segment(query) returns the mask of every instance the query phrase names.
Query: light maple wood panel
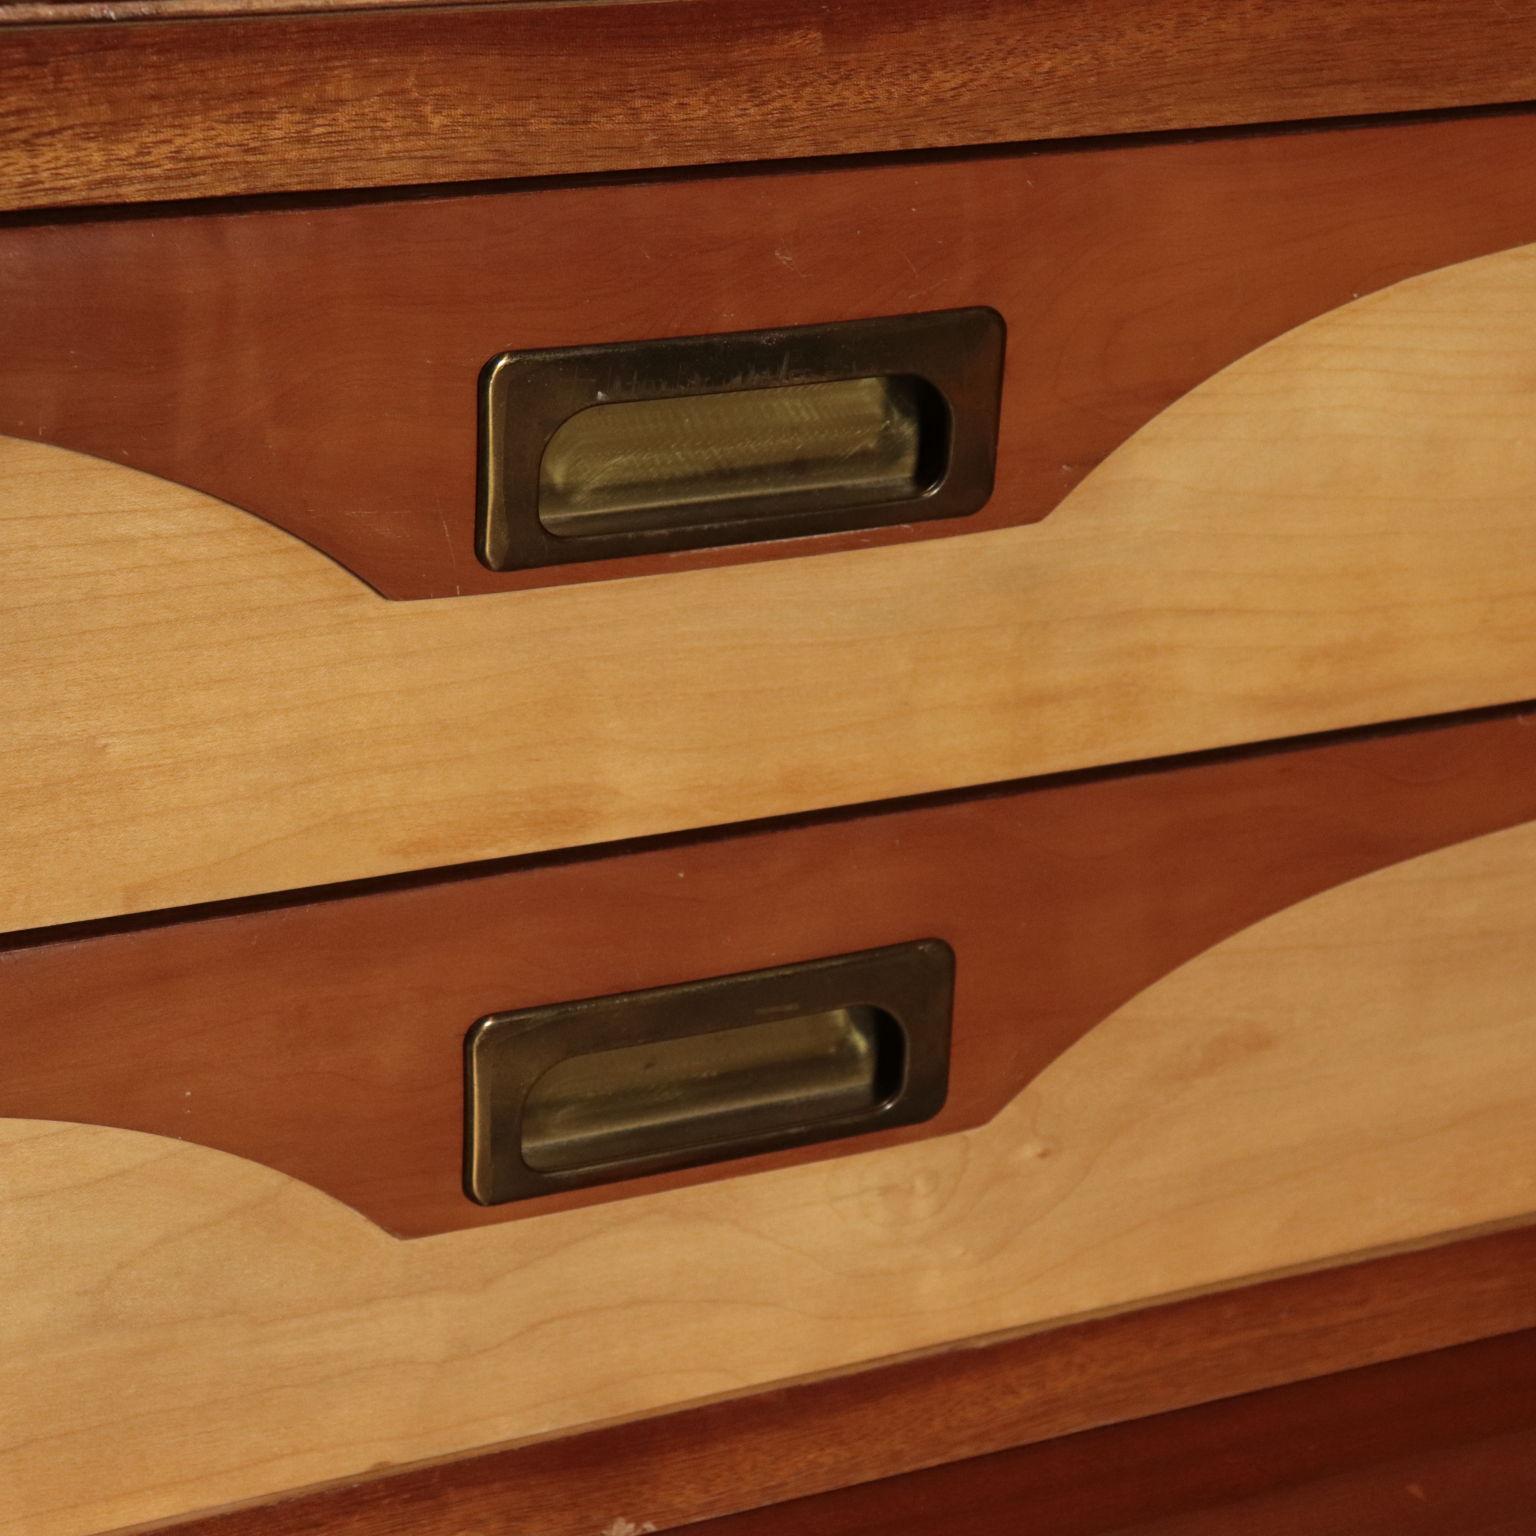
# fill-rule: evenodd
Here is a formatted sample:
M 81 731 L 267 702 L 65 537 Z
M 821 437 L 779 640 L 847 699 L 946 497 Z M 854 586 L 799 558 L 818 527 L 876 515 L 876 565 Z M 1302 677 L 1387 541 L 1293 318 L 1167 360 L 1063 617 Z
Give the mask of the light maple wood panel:
M 0 1485 L 27 1536 L 70 1536 L 468 1448 L 651 1411 L 976 1336 L 1023 1329 L 1529 1217 L 1536 1200 L 1536 827 L 1531 823 L 1368 875 L 1248 928 L 1145 992 L 1082 1040 L 987 1126 L 956 1136 L 472 1232 L 400 1243 L 303 1184 L 223 1154 L 122 1130 L 6 1121 L 0 1161 L 0 1338 L 12 1369 L 0 1415 Z
M 1410 280 L 1313 321 L 1245 358 L 1177 402 L 1118 450 L 1042 524 L 969 537 L 570 588 L 392 605 L 279 530 L 187 489 L 55 448 L 0 438 L 0 927 L 12 929 L 692 827 L 1526 698 L 1536 689 L 1536 247 L 1528 246 Z

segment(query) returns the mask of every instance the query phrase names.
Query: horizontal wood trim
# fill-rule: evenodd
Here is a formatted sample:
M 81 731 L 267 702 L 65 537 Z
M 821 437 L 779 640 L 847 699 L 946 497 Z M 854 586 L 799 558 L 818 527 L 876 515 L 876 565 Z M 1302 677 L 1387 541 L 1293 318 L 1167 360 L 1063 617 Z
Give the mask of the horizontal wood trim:
M 935 0 L 671 0 L 634 3 L 490 6 L 66 26 L 21 24 L 0 30 L 0 206 L 15 208 L 563 174 L 1177 129 L 1508 102 L 1536 97 L 1536 7 L 1528 0 L 1174 0 L 1031 0 L 970 0 L 961 8 Z
M 6 1030 L 0 1032 L 0 1117 L 87 1122 L 176 1137 L 252 1159 L 313 1185 L 404 1236 L 485 1225 L 967 1130 L 991 1119 L 1053 1060 L 1119 1006 L 1202 951 L 1271 913 L 1383 866 L 1522 821 L 1536 821 L 1536 715 L 1522 711 L 1501 717 L 1061 781 L 904 808 L 683 839 L 635 850 L 552 859 L 450 880 L 59 940 L 53 930 L 0 952 Z M 949 1098 L 935 1121 L 842 1142 L 486 1209 L 461 1191 L 463 1037 L 486 1014 L 688 981 L 928 937 L 948 940 L 959 964 Z
M 1529 1049 L 1536 984 L 1536 824 L 1526 824 L 1371 874 L 1246 928 L 1140 994 L 1073 1046 L 988 1125 L 952 1136 L 478 1230 L 400 1243 L 303 1185 L 248 1162 L 167 1138 L 54 1122 L 0 1121 L 1 1346 L 30 1365 L 8 1383 L 16 1433 L 0 1436 L 0 1479 L 31 1536 L 76 1536 L 505 1442 L 527 1440 L 844 1369 L 1526 1221 L 1536 1209 L 1536 1060 Z M 239 1039 L 239 998 L 230 998 L 230 1051 L 261 1053 Z
M 1106 1521 L 1166 1508 L 1195 1491 L 1207 1501 L 1371 1458 L 1374 1465 L 1422 1446 L 1443 1448 L 1464 1436 L 1516 1432 L 1529 1411 L 1529 1338 L 1515 1337 L 1450 1358 L 1410 1360 L 1369 1379 L 1336 1375 L 1279 1403 L 1240 1395 L 1536 1326 L 1536 1298 L 1527 1280 L 1536 1258 L 1536 1229 L 1526 1229 L 1250 1286 L 1252 1287 L 554 1440 L 381 1477 L 174 1525 L 177 1536 L 444 1536 L 471 1530 L 502 1536 L 533 1528 L 548 1536 L 591 1536 L 619 1519 L 662 1529 L 767 1505 L 760 1513 L 714 1528 L 722 1536 L 791 1529 L 826 1536 L 865 1530 L 889 1508 L 882 1490 L 858 1487 L 810 1505 L 781 1502 L 923 1468 L 938 1469 L 900 1486 L 900 1530 L 931 1508 L 943 1508 L 946 1535 L 961 1533 L 978 1491 L 1025 1486 L 1031 1496 L 1001 1509 L 1049 1509 L 1056 1536 L 1097 1536 Z M 1019 1445 L 1036 1446 L 993 1471 L 969 1459 Z M 1206 1403 L 1218 1405 L 1194 1418 L 1148 1418 Z M 1304 1403 L 1305 1433 L 1294 1433 L 1290 1403 Z M 1400 1523 L 1382 1525 L 1382 1536 L 1401 1536 Z M 1360 1526 L 1339 1525 L 1338 1536 L 1359 1536 Z
M 196 493 L 64 450 L 0 438 L 0 627 L 8 646 L 0 713 L 0 929 L 24 928 L 633 837 L 1525 699 L 1536 671 L 1536 525 L 1528 511 L 1536 470 L 1536 399 L 1531 390 L 1536 246 L 1413 278 L 1289 332 L 1181 398 L 1114 453 L 1043 523 L 957 539 L 458 601 L 389 603 L 279 530 Z
M 1039 520 L 1158 411 L 1241 356 L 1318 315 L 1410 276 L 1536 240 L 1536 186 L 1509 168 L 1536 161 L 1536 112 L 989 155 L 975 158 L 579 186 L 352 204 L 0 225 L 0 429 L 144 469 L 252 511 L 321 549 L 387 596 L 411 598 L 548 586 L 965 535 Z M 476 559 L 477 375 L 500 351 L 760 329 L 984 304 L 999 310 L 1009 330 L 995 492 L 984 510 L 962 519 L 692 553 L 493 573 Z
M 191 18 L 212 18 L 258 14 L 291 15 L 361 11 L 537 3 L 537 0 L 0 0 L 0 26 L 33 23 L 117 22 L 150 20 L 175 21 Z
M 1030 1527 L 1061 1536 L 1299 1536 L 1496 1536 L 1510 1536 L 1527 1527 L 1536 1494 L 1536 1333 L 1527 1331 L 1329 1376 L 707 1523 L 698 1536 L 853 1536 L 900 1531 L 910 1536 L 996 1536 L 1010 1513 L 1027 1510 Z

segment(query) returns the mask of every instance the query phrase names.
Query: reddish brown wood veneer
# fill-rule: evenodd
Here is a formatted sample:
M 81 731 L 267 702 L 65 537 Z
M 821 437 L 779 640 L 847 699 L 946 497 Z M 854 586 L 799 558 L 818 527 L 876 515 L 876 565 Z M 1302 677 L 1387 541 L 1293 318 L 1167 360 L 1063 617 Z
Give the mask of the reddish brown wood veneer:
M 754 1511 L 712 1528 L 724 1536 L 793 1531 L 797 1536 L 923 1530 L 922 1516 L 939 1515 L 934 1536 L 989 1531 L 1094 1536 L 1150 1515 L 1190 1517 L 1174 1531 L 1467 1536 L 1480 1510 L 1509 1512 L 1531 1481 L 1533 1347 L 1536 1297 L 1527 1277 L 1536 1258 L 1536 1227 L 1258 1285 L 535 1444 L 418 1468 L 168 1527 L 180 1536 L 508 1536 L 589 1536 L 621 1519 L 665 1529 L 733 1511 Z M 1234 1396 L 1363 1366 L 1371 1369 L 1260 1397 Z M 936 1469 L 886 1486 L 868 1482 L 921 1468 Z M 1028 1449 L 941 1466 L 1013 1446 Z M 1318 1485 L 1313 1502 L 1300 1497 L 1307 1479 Z M 835 1488 L 824 1499 L 780 1503 Z
M 1361 295 L 1417 273 L 1536 239 L 1536 187 L 1508 169 L 1536 158 L 1536 113 L 1510 114 L 1176 141 L 1081 146 L 946 160 L 518 190 L 454 197 L 0 225 L 0 429 L 124 462 L 232 501 L 311 541 L 391 597 L 425 597 L 564 582 L 954 534 L 1040 519 L 1117 445 L 1190 387 L 1277 334 Z M 1010 325 L 998 475 L 991 504 L 971 519 L 703 553 L 494 574 L 473 555 L 478 370 L 500 350 L 770 327 L 976 304 L 996 306 Z
M 984 143 L 1450 107 L 1528 99 L 1536 93 L 1531 0 L 976 0 L 691 0 L 485 5 L 294 17 L 229 16 L 251 10 L 347 10 L 350 0 L 0 0 L 0 21 L 150 16 L 151 24 L 0 27 L 0 206 L 14 207 L 554 174 Z M 215 25 L 183 18 L 224 12 Z
M 963 1129 L 987 1121 L 1054 1058 L 1115 1008 L 1185 960 L 1278 909 L 1383 865 L 1536 817 L 1536 726 L 1529 715 L 1505 713 L 1458 723 L 1067 778 L 862 814 L 834 815 L 599 854 L 541 859 L 457 879 L 77 937 L 35 936 L 1 947 L 9 1021 L 0 1038 L 0 1117 L 86 1121 L 184 1138 L 255 1159 L 328 1191 L 400 1235 L 422 1235 Z M 951 1090 L 947 1108 L 929 1125 L 490 1209 L 473 1206 L 460 1191 L 463 1035 L 482 1014 L 797 961 L 931 936 L 948 940 L 958 956 Z
M 1524 1530 L 1536 1495 L 1536 1332 L 1527 1331 L 1155 1417 L 709 1522 L 697 1536 L 1003 1536 L 1020 1530 L 1057 1536 L 1235 1536 L 1467 1536 Z

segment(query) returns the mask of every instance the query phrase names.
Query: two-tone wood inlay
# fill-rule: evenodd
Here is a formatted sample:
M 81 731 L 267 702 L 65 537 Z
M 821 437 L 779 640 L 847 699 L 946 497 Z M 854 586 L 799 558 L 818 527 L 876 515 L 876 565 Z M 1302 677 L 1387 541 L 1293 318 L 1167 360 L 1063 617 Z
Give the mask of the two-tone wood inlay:
M 1273 1436 L 1262 1389 L 1324 1375 L 1308 1397 L 1300 1443 L 1306 1454 L 1334 1468 L 1383 1455 L 1383 1408 L 1439 1456 L 1453 1437 L 1492 1435 L 1500 1473 L 1520 1464 L 1499 1423 L 1529 1424 L 1535 1410 L 1521 1364 L 1535 1364 L 1536 1295 L 1527 1279 L 1536 1254 L 1536 1226 L 1527 1225 L 943 1352 L 567 1436 L 391 1472 L 192 1520 L 180 1536 L 458 1536 L 481 1525 L 553 1536 L 590 1536 L 624 1519 L 665 1529 L 770 1504 L 761 1519 L 777 1536 L 788 1520 L 828 1536 L 817 1506 L 782 1503 L 835 1489 L 863 1535 L 869 1511 L 857 1483 L 951 1463 L 917 1482 L 940 1482 L 946 1536 L 971 1512 L 985 1536 L 1016 1513 L 973 1479 L 978 1457 L 999 1451 L 1057 1466 L 1040 1491 L 1072 1511 L 1059 1536 L 1090 1536 L 1078 1522 L 1113 1508 L 1145 1510 L 1149 1491 L 1169 1484 L 1198 1490 L 1202 1511 L 1193 1530 L 1223 1532 L 1209 1517 L 1210 1494 L 1258 1472 L 1266 1488 L 1298 1442 Z M 1364 1436 L 1320 1417 L 1341 1400 L 1337 1372 L 1411 1357 L 1384 1390 L 1372 1393 Z M 1467 1480 L 1468 1503 L 1447 1505 L 1438 1476 L 1433 1511 L 1447 1534 L 1469 1535 L 1457 1518 L 1477 1509 L 1519 1510 L 1523 1475 Z M 1253 1417 L 1259 1464 L 1233 1455 L 1225 1428 L 1215 1456 L 1193 1458 L 1185 1408 L 1225 1398 L 1197 1416 L 1222 1424 Z M 1436 1359 L 1458 1358 L 1450 1426 L 1405 1387 Z M 1375 1536 L 1401 1536 L 1401 1513 L 1425 1508 L 1393 1462 L 1377 1466 L 1397 1521 L 1372 1529 Z M 1361 1536 L 1358 1502 L 1348 1500 L 1350 1518 L 1334 1536 Z M 1293 1519 L 1270 1536 L 1316 1529 Z
M 295 532 L 391 597 L 429 597 L 689 569 L 983 531 L 1041 520 L 1136 430 L 1190 389 L 1263 343 L 1351 300 L 1435 268 L 1536 240 L 1536 190 L 1507 168 L 1536 158 L 1536 113 L 1200 139 L 1048 148 L 952 159 L 262 209 L 259 205 L 0 225 L 0 431 L 99 455 L 204 491 Z M 493 574 L 475 558 L 477 375 L 502 350 L 642 340 L 965 307 L 994 306 L 1010 329 L 996 491 L 985 510 L 966 520 L 682 555 Z
M 402 1244 L 299 1181 L 226 1154 L 144 1133 L 37 1121 L 4 1122 L 0 1260 L 4 1351 L 26 1367 L 9 1375 L 0 1482 L 28 1536 L 71 1536 L 507 1440 L 546 1434 L 999 1332 L 1022 1329 L 1524 1218 L 1536 1209 L 1536 1051 L 1536 822 L 1368 874 L 1246 928 L 1139 994 L 1085 1036 L 988 1124 L 961 1134 L 522 1222 Z
M 255 910 L 0 947 L 8 1026 L 0 1035 L 0 1117 L 84 1121 L 171 1136 L 241 1155 L 318 1186 L 397 1234 L 416 1235 L 539 1214 L 851 1151 L 845 1142 L 486 1209 L 467 1200 L 461 1187 L 463 1037 L 477 1018 L 496 1012 L 668 984 L 937 936 L 954 948 L 958 969 L 949 1100 L 936 1121 L 864 1139 L 879 1147 L 975 1127 L 999 1112 L 1056 1056 L 1145 987 L 1241 928 L 1334 885 L 1447 844 L 1536 818 L 1536 717 L 1520 712 L 1479 721 L 1013 788 L 949 801 L 680 840 L 598 856 L 569 856 L 406 887 L 276 904 Z
M 282 531 L 189 490 L 58 448 L 0 439 L 0 614 L 6 687 L 0 694 L 0 929 L 14 929 L 697 827 L 1526 699 L 1536 678 L 1536 386 L 1536 247 L 1525 247 L 1415 278 L 1310 322 L 1229 367 L 1144 426 L 1042 523 L 963 538 L 458 601 L 390 603 Z
M 0 954 L 0 1353 L 23 1362 L 0 1402 L 0 1511 L 32 1536 L 75 1536 L 662 1409 L 1525 1220 L 1536 1210 L 1536 732 L 1515 705 L 1536 695 L 1536 205 L 1507 167 L 1536 118 L 1500 118 L 634 185 L 12 224 L 0 230 L 0 314 L 19 316 L 0 387 L 0 924 Z M 998 495 L 969 538 L 885 534 L 539 590 L 504 590 L 470 558 L 474 371 L 500 348 L 761 325 L 996 302 L 1014 326 Z M 922 1131 L 584 1195 L 520 1212 L 477 1210 L 459 1193 L 460 1044 L 482 1013 L 936 935 L 959 957 L 953 1101 Z M 304 899 L 305 889 L 506 857 L 524 862 Z M 1354 736 L 1196 758 L 1190 754 L 1348 728 Z M 1453 712 L 1458 723 L 1370 736 L 1358 728 Z M 879 811 L 804 814 L 937 791 L 964 793 Z M 652 268 L 677 306 L 658 322 Z

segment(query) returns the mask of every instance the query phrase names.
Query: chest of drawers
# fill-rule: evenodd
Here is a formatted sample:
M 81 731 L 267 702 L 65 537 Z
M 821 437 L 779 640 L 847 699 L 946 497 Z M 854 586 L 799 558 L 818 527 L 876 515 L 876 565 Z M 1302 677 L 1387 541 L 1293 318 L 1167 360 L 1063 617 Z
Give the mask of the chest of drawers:
M 1536 7 L 1504 4 L 765 4 L 397 5 L 0 3 L 0 1529 L 36 1536 L 184 1527 L 231 1536 L 666 1529 L 1299 1382 L 1405 1360 L 1336 1394 L 1443 1393 L 1535 1317 L 1528 1226 L 1536 1202 L 1536 277 Z M 1144 1434 L 1201 1437 L 1219 1420 L 1183 1417 Z

